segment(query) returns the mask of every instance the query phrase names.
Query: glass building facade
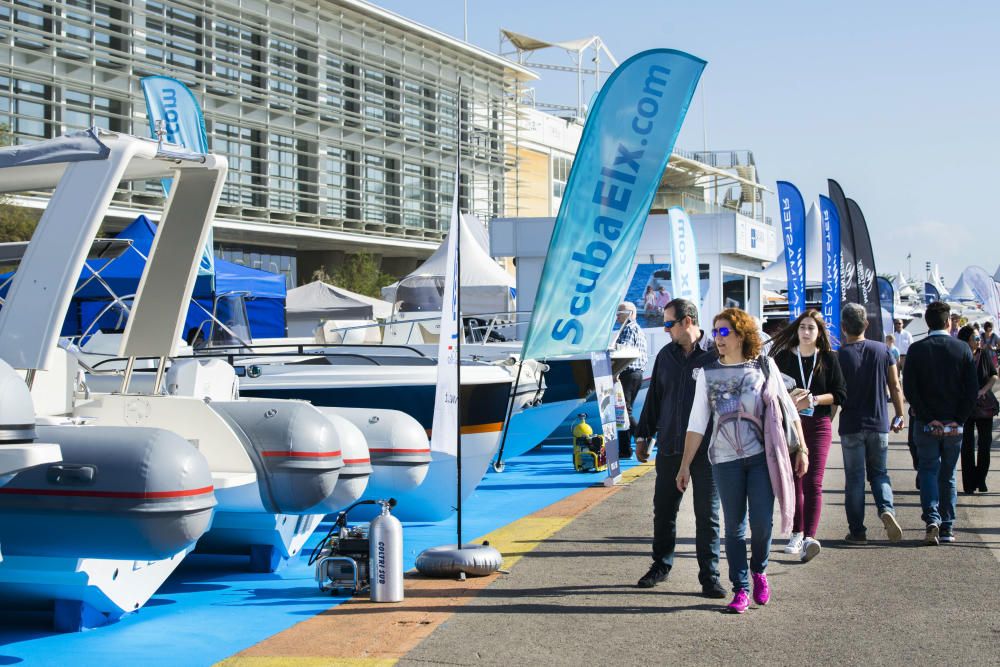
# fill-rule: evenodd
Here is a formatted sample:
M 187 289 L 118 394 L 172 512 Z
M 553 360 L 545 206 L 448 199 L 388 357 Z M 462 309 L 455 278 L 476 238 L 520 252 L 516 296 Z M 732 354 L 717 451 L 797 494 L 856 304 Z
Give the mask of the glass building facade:
M 203 106 L 212 151 L 228 156 L 230 169 L 217 220 L 268 224 L 268 238 L 294 226 L 300 249 L 304 230 L 363 237 L 363 248 L 377 251 L 379 240 L 437 242 L 447 227 L 459 153 L 461 157 L 461 207 L 486 219 L 504 215 L 507 177 L 516 166 L 510 146 L 516 135 L 516 85 L 534 76 L 508 61 L 357 0 L 303 2 L 250 0 L 187 2 L 61 0 L 0 1 L 0 119 L 18 144 L 92 126 L 141 135 L 150 133 L 138 79 L 148 75 L 170 75 L 189 85 Z M 138 213 L 161 206 L 159 182 L 133 183 L 116 197 L 121 208 Z M 239 240 L 254 244 L 252 233 Z

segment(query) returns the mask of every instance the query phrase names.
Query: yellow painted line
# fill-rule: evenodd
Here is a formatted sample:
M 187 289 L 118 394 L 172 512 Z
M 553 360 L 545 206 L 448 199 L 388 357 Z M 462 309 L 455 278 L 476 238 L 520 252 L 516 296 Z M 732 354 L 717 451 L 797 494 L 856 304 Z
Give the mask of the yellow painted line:
M 503 554 L 503 565 L 505 569 L 511 568 L 525 555 L 536 548 L 539 544 L 553 535 L 571 522 L 574 517 L 553 517 L 539 518 L 527 516 L 479 538 L 475 542 L 487 541 Z
M 394 667 L 399 659 L 373 658 L 332 658 L 310 657 L 264 657 L 248 656 L 246 657 L 232 657 L 217 663 L 213 667 Z

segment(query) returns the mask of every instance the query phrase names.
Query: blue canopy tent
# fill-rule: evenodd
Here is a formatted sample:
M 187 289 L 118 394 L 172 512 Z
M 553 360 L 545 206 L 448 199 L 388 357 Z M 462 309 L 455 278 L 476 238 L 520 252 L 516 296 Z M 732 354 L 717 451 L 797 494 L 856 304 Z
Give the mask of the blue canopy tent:
M 184 331 L 200 326 L 208 320 L 216 297 L 230 293 L 244 294 L 251 335 L 255 338 L 281 337 L 285 335 L 285 320 L 284 309 L 286 288 L 284 276 L 250 268 L 216 258 L 214 275 L 198 276 L 192 296 L 205 310 L 192 304 L 189 309 Z M 156 225 L 144 216 L 140 216 L 115 237 L 131 241 L 131 247 L 109 264 L 103 259 L 89 260 L 81 275 L 78 288 L 64 322 L 62 336 L 80 335 L 113 300 L 104 285 L 92 277 L 94 272 L 99 272 L 101 278 L 114 293 L 128 304 L 137 290 L 156 232 Z M 98 326 L 106 331 L 122 325 L 120 309 L 111 309 L 101 317 Z

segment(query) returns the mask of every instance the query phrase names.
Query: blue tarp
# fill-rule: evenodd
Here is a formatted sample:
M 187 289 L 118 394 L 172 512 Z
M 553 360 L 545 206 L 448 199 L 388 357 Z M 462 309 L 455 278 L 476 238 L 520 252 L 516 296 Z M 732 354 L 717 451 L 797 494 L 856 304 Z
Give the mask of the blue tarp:
M 255 338 L 281 337 L 285 335 L 285 306 L 286 288 L 284 276 L 216 259 L 214 276 L 199 276 L 192 296 L 211 313 L 214 296 L 234 292 L 245 293 L 251 335 Z M 135 294 L 150 251 L 156 231 L 156 225 L 143 215 L 134 221 L 115 237 L 132 241 L 132 246 L 103 270 L 107 260 L 87 260 L 88 266 L 100 274 L 117 296 L 124 298 Z M 63 326 L 62 335 L 67 336 L 79 335 L 111 300 L 107 291 L 97 280 L 91 280 L 75 296 Z M 189 310 L 184 332 L 203 323 L 208 317 L 204 311 L 192 305 Z M 116 326 L 118 317 L 116 313 L 108 313 L 101 319 L 100 328 L 110 329 Z M 80 285 L 92 276 L 92 271 L 86 267 L 81 274 Z M 0 276 L 1 283 L 6 276 Z

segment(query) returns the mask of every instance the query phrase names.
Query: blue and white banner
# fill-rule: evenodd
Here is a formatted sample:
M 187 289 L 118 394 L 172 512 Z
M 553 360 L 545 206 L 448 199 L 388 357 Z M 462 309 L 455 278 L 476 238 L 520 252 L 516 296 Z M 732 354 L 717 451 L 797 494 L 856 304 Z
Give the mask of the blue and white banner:
M 458 451 L 458 396 L 459 392 L 458 373 L 458 344 L 459 326 L 458 303 L 459 277 L 459 239 L 461 232 L 459 214 L 459 185 L 456 171 L 451 220 L 447 241 L 444 287 L 443 293 L 438 348 L 437 379 L 431 437 L 431 449 L 456 456 Z
M 823 253 L 822 315 L 832 338 L 834 349 L 839 347 L 840 330 L 841 288 L 841 225 L 837 208 L 832 200 L 824 195 L 819 195 L 823 240 Z
M 924 303 L 929 304 L 933 302 L 941 300 L 940 292 L 934 284 L 930 282 L 925 282 L 924 287 Z
M 685 211 L 679 207 L 673 207 L 668 210 L 671 244 L 671 284 L 674 298 L 683 298 L 697 305 L 700 313 L 703 307 L 699 275 L 699 267 L 694 236 L 690 221 Z
M 895 317 L 894 311 L 895 297 L 895 290 L 891 282 L 887 279 L 881 276 L 877 278 L 880 306 L 885 311 L 887 311 L 890 317 L 890 323 Z M 884 331 L 892 332 L 892 327 L 890 327 Z
M 181 146 L 193 152 L 204 154 L 209 153 L 209 145 L 202 110 L 196 98 L 186 85 L 170 77 L 162 76 L 151 76 L 140 79 L 146 103 L 150 131 L 153 138 L 158 138 L 157 129 L 158 120 L 163 122 L 164 141 Z M 213 233 L 210 229 L 199 267 L 199 275 L 214 275 Z M 161 179 L 165 195 L 169 195 L 172 179 Z
M 618 304 L 625 291 L 648 212 L 706 62 L 676 50 L 656 49 L 633 55 L 612 73 L 598 95 L 589 114 L 572 168 L 552 235 L 523 351 L 523 358 L 540 358 L 606 349 Z
M 785 260 L 788 290 L 787 294 L 790 319 L 796 318 L 804 312 L 806 301 L 806 286 L 805 209 L 803 199 L 799 191 L 792 183 L 778 180 L 777 184 L 779 207 L 781 216 L 782 234 L 785 252 Z

